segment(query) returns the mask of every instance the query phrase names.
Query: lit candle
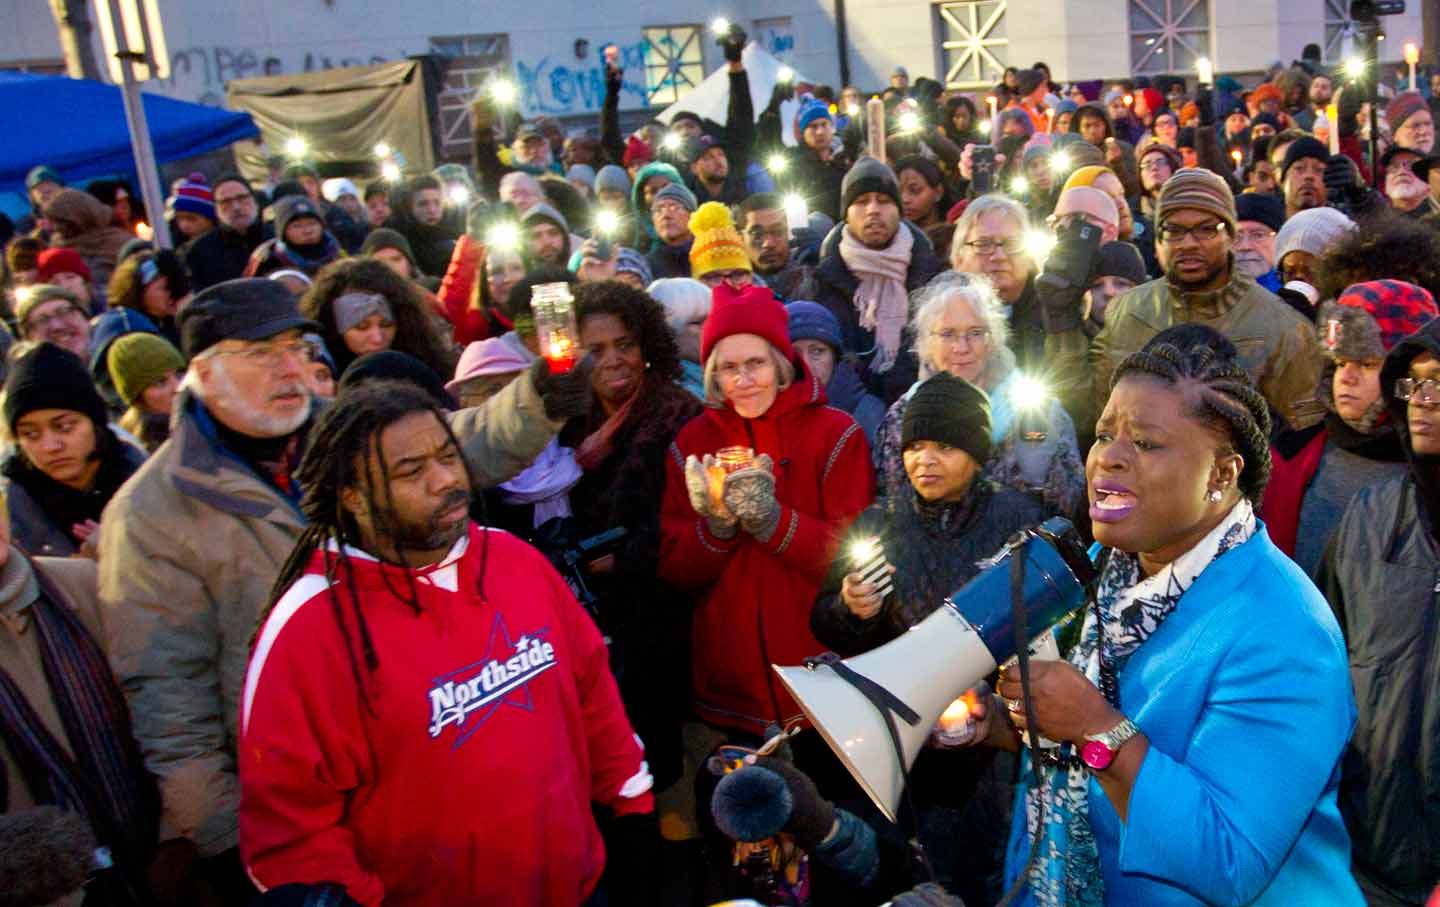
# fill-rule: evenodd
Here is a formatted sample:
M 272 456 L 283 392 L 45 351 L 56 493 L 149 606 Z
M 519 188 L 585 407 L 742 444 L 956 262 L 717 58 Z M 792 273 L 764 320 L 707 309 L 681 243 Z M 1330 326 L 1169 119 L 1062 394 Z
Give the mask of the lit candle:
M 552 373 L 560 374 L 569 372 L 574 366 L 576 357 L 572 340 L 559 331 L 552 331 L 547 346 L 545 357 Z
M 974 690 L 968 690 L 949 705 L 939 717 L 937 739 L 947 745 L 962 745 L 971 741 L 975 734 L 975 715 L 978 701 Z
M 990 117 L 993 121 L 997 113 L 998 99 L 993 95 L 987 96 L 987 98 L 990 113 Z
M 714 463 L 707 472 L 708 488 L 712 503 L 718 511 L 724 512 L 723 493 L 725 476 L 752 466 L 754 459 L 753 449 L 742 446 L 732 446 L 719 449 L 714 456 Z
M 1133 95 L 1129 94 L 1123 95 L 1123 103 L 1128 107 L 1132 106 L 1134 100 Z
M 1054 128 L 1054 123 L 1056 114 L 1054 108 L 1047 108 L 1046 110 L 1047 124 L 1046 133 L 1053 132 Z

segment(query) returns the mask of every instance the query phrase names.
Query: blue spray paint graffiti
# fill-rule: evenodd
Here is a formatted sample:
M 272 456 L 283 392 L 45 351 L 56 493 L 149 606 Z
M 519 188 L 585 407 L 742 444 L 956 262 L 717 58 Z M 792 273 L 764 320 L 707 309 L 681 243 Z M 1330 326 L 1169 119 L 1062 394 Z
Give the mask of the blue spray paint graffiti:
M 795 38 L 793 32 L 787 29 L 782 31 L 774 28 L 766 28 L 762 36 L 763 45 L 770 54 L 782 60 L 786 60 L 795 47 Z
M 573 66 L 551 61 L 550 55 L 530 62 L 516 60 L 515 69 L 521 92 L 521 106 L 527 115 L 547 114 L 559 115 L 598 111 L 602 108 L 605 94 L 603 46 L 593 43 L 593 60 Z M 621 64 L 626 73 L 621 92 L 621 106 L 644 106 L 648 98 L 644 81 L 645 41 L 621 46 Z

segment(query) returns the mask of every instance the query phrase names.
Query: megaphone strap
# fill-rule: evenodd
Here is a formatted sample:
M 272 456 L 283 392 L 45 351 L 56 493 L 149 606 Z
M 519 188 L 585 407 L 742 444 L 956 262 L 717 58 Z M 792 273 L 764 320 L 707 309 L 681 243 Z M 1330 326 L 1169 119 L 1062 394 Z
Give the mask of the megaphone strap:
M 883 714 L 893 713 L 912 726 L 918 725 L 922 717 L 895 695 L 883 686 L 849 667 L 840 656 L 833 652 L 827 652 L 805 660 L 806 667 L 812 669 L 818 665 L 828 666 L 839 676 L 854 687 Z

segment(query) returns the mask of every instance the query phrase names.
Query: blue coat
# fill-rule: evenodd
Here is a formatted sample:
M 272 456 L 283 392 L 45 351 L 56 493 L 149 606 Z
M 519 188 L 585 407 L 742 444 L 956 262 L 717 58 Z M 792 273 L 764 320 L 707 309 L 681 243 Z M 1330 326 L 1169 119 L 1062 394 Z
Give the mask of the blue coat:
M 1219 558 L 1203 571 L 1159 629 L 1130 658 L 1119 676 L 1121 708 L 1149 738 L 1149 747 L 1132 790 L 1127 823 L 1122 823 L 1096 780 L 1089 784 L 1089 815 L 1101 861 L 1108 905 L 1165 905 L 1234 904 L 1363 907 L 1364 901 L 1350 871 L 1350 842 L 1337 807 L 1340 758 L 1357 719 L 1343 640 L 1330 608 L 1306 575 L 1271 542 L 1263 525 L 1249 541 Z M 1007 883 L 1014 879 L 1028 855 L 1021 784 L 1007 859 Z

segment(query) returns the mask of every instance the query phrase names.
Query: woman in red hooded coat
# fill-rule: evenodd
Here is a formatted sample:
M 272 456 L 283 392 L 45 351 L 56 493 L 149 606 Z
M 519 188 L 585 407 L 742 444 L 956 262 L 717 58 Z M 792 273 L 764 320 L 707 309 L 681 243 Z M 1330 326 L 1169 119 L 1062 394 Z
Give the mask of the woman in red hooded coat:
M 800 716 L 800 710 L 783 688 L 770 665 L 793 665 L 824 650 L 809 629 L 809 613 L 844 529 L 872 501 L 873 485 L 868 446 L 863 431 L 848 414 L 827 405 L 822 385 L 811 376 L 789 343 L 787 312 L 767 288 L 752 285 L 738 290 L 723 284 L 715 289 L 712 310 L 701 335 L 701 359 L 705 364 L 706 410 L 681 429 L 670 452 L 662 513 L 661 575 L 671 584 L 698 592 L 692 640 L 694 689 L 698 717 L 713 725 L 759 735 L 770 722 L 782 725 Z M 712 495 L 707 469 L 715 452 L 728 447 L 751 448 L 755 465 L 728 475 L 719 502 Z

